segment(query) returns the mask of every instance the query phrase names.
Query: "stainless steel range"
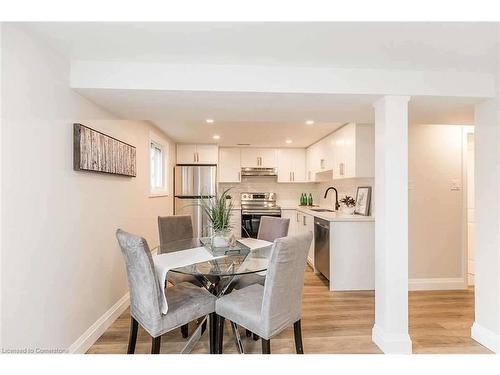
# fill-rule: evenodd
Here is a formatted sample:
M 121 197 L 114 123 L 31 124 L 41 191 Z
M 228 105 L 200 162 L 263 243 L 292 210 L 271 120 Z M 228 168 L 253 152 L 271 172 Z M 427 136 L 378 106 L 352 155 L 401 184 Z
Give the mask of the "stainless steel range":
M 256 238 L 260 223 L 260 218 L 263 216 L 268 216 L 281 217 L 281 208 L 276 203 L 276 193 L 241 193 L 240 200 L 241 198 L 241 215 L 242 237 L 249 237 Z

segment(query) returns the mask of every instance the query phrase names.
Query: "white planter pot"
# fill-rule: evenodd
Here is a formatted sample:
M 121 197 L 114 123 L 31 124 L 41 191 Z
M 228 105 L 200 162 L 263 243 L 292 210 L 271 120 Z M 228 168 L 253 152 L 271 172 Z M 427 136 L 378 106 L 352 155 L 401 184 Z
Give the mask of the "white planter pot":
M 213 235 L 212 240 L 212 246 L 215 247 L 227 247 L 229 243 L 229 239 L 230 233 L 229 231 L 220 231 L 222 232 L 217 232 Z
M 341 209 L 343 214 L 352 215 L 354 214 L 355 208 L 356 207 L 350 207 L 342 206 L 342 208 Z

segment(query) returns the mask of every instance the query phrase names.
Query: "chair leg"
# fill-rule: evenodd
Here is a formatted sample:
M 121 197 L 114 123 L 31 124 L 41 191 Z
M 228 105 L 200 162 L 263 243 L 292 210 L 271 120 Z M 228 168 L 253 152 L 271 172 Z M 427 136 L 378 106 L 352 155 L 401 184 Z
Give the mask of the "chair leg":
M 134 354 L 136 345 L 138 329 L 138 322 L 132 316 L 131 318 L 130 331 L 129 336 L 129 340 L 128 345 L 127 354 Z
M 181 333 L 183 338 L 187 338 L 189 334 L 188 333 L 188 324 L 184 324 L 186 325 L 181 326 Z
M 225 318 L 221 316 L 218 316 L 217 319 L 217 354 L 223 354 L 223 342 L 224 330 L 224 326 Z
M 159 337 L 153 337 L 152 340 L 151 354 L 158 354 L 160 353 L 161 341 L 161 336 L 157 336 Z
M 246 337 L 251 337 L 252 336 L 252 332 L 250 330 L 246 329 Z
M 262 342 L 262 354 L 271 354 L 270 338 L 269 340 L 266 340 L 262 338 L 261 340 Z
M 301 321 L 300 319 L 294 323 L 294 335 L 296 351 L 297 354 L 304 354 L 303 347 L 302 338 L 301 325 Z

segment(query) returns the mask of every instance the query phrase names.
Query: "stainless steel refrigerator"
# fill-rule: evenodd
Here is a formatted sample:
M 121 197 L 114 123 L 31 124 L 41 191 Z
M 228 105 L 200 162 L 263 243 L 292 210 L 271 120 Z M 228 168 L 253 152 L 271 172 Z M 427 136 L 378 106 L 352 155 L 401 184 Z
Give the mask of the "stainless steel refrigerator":
M 179 165 L 175 167 L 174 180 L 174 211 L 175 215 L 191 215 L 192 217 L 194 236 L 199 237 L 210 235 L 210 229 L 207 216 L 204 214 L 199 204 L 202 197 L 206 199 L 214 198 L 217 193 L 217 173 L 216 166 L 204 166 Z

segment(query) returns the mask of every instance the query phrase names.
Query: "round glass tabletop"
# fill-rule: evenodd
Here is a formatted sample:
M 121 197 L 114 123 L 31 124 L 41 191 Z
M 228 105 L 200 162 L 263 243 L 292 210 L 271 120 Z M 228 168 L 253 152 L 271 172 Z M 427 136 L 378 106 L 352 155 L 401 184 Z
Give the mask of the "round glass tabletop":
M 192 258 L 199 260 L 200 257 L 207 260 L 201 261 L 195 261 L 194 263 L 180 267 L 169 269 L 173 272 L 195 276 L 215 276 L 220 277 L 241 275 L 262 272 L 267 270 L 272 247 L 272 243 L 266 241 L 247 238 L 239 240 L 236 246 L 230 248 L 220 249 L 212 249 L 208 246 L 205 238 L 191 238 L 186 240 L 173 241 L 156 248 L 158 254 L 172 253 L 177 252 L 188 251 L 193 252 L 196 248 L 196 257 Z

